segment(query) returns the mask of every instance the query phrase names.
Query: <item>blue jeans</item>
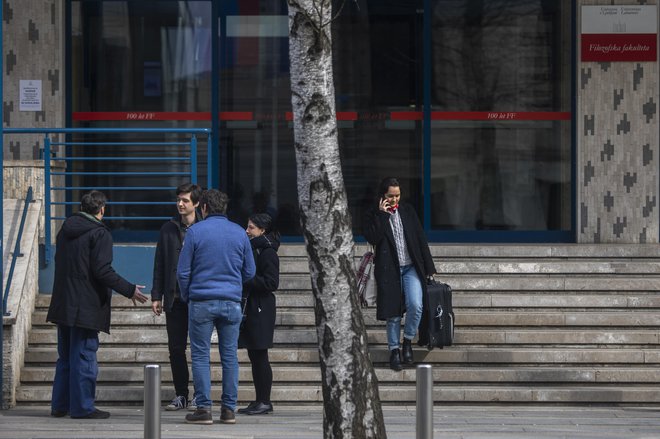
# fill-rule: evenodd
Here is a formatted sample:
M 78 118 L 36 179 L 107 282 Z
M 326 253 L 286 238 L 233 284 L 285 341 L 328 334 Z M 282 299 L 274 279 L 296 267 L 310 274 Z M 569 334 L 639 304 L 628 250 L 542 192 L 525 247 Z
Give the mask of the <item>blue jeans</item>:
M 95 395 L 98 367 L 96 354 L 99 346 L 98 332 L 94 330 L 57 325 L 58 333 L 58 357 L 53 385 L 51 407 L 53 411 L 67 412 L 72 416 L 84 416 L 91 413 L 95 410 Z
M 217 331 L 219 349 L 222 366 L 222 390 L 221 405 L 234 411 L 236 407 L 238 393 L 239 371 L 237 352 L 239 331 L 242 314 L 240 302 L 221 300 L 207 300 L 205 301 L 190 301 L 189 306 L 189 331 L 192 365 L 193 380 L 197 407 L 210 409 L 212 405 L 211 395 L 210 352 L 211 338 L 214 327 Z
M 401 283 L 405 299 L 406 311 L 406 316 L 404 328 L 404 338 L 411 340 L 416 336 L 423 310 L 423 291 L 421 282 L 413 264 L 400 267 L 401 279 Z M 399 341 L 401 326 L 401 317 L 398 316 L 387 319 L 387 332 L 388 346 L 389 350 L 400 349 Z

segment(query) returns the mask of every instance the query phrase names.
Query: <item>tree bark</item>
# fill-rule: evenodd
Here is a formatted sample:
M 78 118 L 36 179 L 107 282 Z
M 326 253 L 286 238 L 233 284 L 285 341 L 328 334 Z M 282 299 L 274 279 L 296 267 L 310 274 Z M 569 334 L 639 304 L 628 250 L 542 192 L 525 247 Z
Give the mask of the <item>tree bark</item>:
M 295 147 L 297 164 L 297 183 L 301 222 L 306 245 L 313 293 L 324 404 L 324 438 L 386 438 L 385 429 L 378 392 L 378 383 L 368 352 L 367 334 L 359 304 L 353 261 L 353 235 L 341 167 L 338 144 L 333 77 L 331 28 L 332 12 L 331 0 L 288 0 L 290 66 Z

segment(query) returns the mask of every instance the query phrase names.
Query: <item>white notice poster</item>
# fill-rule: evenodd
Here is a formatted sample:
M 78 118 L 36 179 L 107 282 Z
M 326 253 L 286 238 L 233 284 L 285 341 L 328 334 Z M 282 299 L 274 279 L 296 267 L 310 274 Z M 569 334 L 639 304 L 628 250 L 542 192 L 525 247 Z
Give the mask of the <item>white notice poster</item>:
M 19 97 L 19 111 L 42 111 L 42 80 L 20 80 L 19 88 L 20 92 Z

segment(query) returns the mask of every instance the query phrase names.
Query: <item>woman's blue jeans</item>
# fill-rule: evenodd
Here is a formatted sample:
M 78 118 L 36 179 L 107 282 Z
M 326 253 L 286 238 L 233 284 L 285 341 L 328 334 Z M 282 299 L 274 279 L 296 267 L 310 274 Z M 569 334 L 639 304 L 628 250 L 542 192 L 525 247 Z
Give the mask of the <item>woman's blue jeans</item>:
M 401 277 L 401 283 L 405 299 L 406 315 L 404 329 L 404 338 L 411 340 L 416 336 L 423 310 L 423 291 L 421 282 L 413 264 L 400 267 Z M 398 316 L 387 319 L 387 332 L 388 346 L 389 350 L 399 349 L 400 345 L 401 317 Z

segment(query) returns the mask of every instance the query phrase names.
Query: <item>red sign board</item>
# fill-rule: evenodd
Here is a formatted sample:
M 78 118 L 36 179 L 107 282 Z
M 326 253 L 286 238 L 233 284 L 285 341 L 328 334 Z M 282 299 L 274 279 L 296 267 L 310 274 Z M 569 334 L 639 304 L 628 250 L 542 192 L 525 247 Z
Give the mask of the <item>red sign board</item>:
M 581 60 L 587 62 L 591 61 L 598 62 L 633 61 L 657 61 L 657 34 L 633 34 L 625 33 L 613 34 L 582 34 L 581 43 Z

